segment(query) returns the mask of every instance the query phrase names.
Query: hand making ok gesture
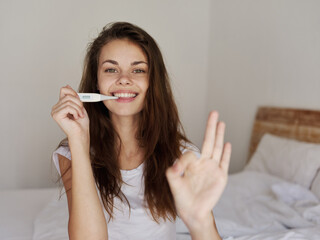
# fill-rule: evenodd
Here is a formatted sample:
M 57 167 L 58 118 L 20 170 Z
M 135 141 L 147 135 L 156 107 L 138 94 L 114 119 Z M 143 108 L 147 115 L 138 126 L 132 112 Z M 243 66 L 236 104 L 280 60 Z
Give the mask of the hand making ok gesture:
M 213 225 L 212 209 L 218 201 L 227 183 L 228 170 L 231 152 L 231 143 L 224 144 L 224 140 L 225 124 L 222 122 L 218 122 L 218 113 L 214 111 L 210 113 L 208 120 L 200 158 L 199 160 L 193 152 L 187 152 L 178 159 L 173 166 L 168 169 L 166 174 L 174 199 L 178 214 L 190 230 L 195 229 L 195 230 L 203 228 L 202 224 L 208 222 Z

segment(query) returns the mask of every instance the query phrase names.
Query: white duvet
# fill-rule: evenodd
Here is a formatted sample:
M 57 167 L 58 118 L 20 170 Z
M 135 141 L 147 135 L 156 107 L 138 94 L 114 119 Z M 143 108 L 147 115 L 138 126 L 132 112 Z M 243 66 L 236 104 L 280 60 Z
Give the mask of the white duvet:
M 320 203 L 318 198 L 310 191 L 296 184 L 291 183 L 270 175 L 253 171 L 245 171 L 230 176 L 228 184 L 222 197 L 213 211 L 215 216 L 218 229 L 222 237 L 229 240 L 234 239 L 239 240 L 268 239 L 320 239 Z
M 318 198 L 314 196 L 312 192 L 298 185 L 287 182 L 281 179 L 264 173 L 260 173 L 252 171 L 244 171 L 240 173 L 231 175 L 224 193 L 218 204 L 213 210 L 216 220 L 217 227 L 222 237 L 228 240 L 258 240 L 287 239 L 307 239 L 316 240 L 320 239 L 320 203 Z M 34 240 L 59 240 L 68 239 L 67 230 L 68 213 L 66 200 L 64 196 L 61 200 L 53 199 L 40 213 L 37 217 L 34 223 Z M 177 222 L 177 240 L 184 240 L 191 239 L 185 226 L 179 219 Z

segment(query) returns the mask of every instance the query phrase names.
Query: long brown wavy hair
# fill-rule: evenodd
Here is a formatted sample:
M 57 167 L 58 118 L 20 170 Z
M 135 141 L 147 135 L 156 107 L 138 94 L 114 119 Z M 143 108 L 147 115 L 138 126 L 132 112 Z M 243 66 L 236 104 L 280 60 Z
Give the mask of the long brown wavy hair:
M 85 58 L 82 79 L 79 88 L 79 92 L 87 92 L 98 93 L 97 84 L 97 75 L 100 51 L 105 44 L 117 39 L 126 39 L 138 45 L 147 56 L 149 71 L 149 87 L 147 91 L 143 109 L 140 114 L 140 119 L 136 138 L 140 146 L 145 150 L 144 165 L 145 202 L 154 220 L 158 222 L 160 218 L 171 220 L 176 218 L 177 213 L 174 204 L 174 200 L 167 181 L 165 173 L 166 169 L 172 165 L 175 160 L 181 156 L 181 150 L 188 141 L 185 135 L 179 119 L 178 112 L 171 89 L 167 72 L 160 49 L 154 39 L 142 29 L 132 24 L 125 22 L 115 22 L 105 26 L 97 38 L 89 44 Z M 93 104 L 84 103 L 90 122 L 90 155 L 92 168 L 96 183 L 104 206 L 111 218 L 113 217 L 113 199 L 117 197 L 128 204 L 130 209 L 130 204 L 121 190 L 122 180 L 118 162 L 120 151 L 120 146 L 114 143 L 121 140 L 111 121 L 108 109 L 101 102 Z M 62 141 L 59 146 L 65 145 L 67 141 Z

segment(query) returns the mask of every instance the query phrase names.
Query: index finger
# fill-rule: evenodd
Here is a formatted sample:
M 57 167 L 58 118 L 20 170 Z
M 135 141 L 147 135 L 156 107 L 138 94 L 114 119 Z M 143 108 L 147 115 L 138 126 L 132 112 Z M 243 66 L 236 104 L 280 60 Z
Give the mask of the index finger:
M 225 144 L 222 157 L 220 164 L 220 166 L 225 173 L 227 174 L 228 172 L 228 170 L 230 162 L 231 153 L 232 149 L 231 151 L 231 145 L 229 142 Z
M 79 98 L 79 97 L 76 91 L 72 89 L 68 84 L 67 86 L 63 87 L 60 89 L 60 93 L 59 98 L 61 99 L 67 95 L 72 95 Z
M 205 135 L 202 148 L 201 155 L 204 157 L 211 158 L 213 151 L 214 146 L 216 129 L 217 125 L 218 117 L 218 112 L 214 111 L 212 112 L 211 112 L 208 119 L 207 124 Z

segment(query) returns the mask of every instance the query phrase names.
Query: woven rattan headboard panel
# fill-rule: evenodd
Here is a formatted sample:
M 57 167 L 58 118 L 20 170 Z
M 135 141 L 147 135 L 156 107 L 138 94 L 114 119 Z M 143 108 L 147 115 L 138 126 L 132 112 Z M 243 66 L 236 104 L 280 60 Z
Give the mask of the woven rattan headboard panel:
M 320 143 L 320 111 L 287 108 L 265 107 L 260 107 L 257 112 L 252 132 L 249 153 L 249 160 L 256 149 L 259 142 L 262 136 L 266 133 L 268 133 L 279 136 L 298 140 L 300 141 L 316 143 Z

